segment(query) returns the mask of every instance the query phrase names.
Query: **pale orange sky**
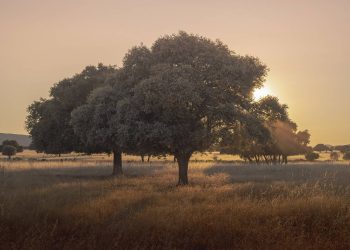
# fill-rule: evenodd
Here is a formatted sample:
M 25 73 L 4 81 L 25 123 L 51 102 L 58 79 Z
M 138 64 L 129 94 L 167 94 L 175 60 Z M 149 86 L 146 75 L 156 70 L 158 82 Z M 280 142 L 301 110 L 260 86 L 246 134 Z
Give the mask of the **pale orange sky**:
M 350 143 L 350 116 L 348 111 L 350 102 L 350 82 L 347 74 L 350 68 L 350 1 L 302 0 L 209 1 L 201 0 L 98 1 L 50 0 L 32 1 L 0 0 L 0 133 L 25 133 L 24 122 L 27 105 L 41 97 L 47 97 L 49 89 L 53 84 L 82 70 L 87 65 L 101 63 L 120 65 L 124 55 L 131 46 L 143 43 L 150 46 L 160 35 L 175 33 L 181 30 L 221 40 L 239 54 L 247 54 L 259 57 L 269 67 L 268 86 L 283 102 L 289 105 L 292 119 L 296 121 L 301 129 L 310 129 L 312 136 L 312 144 L 318 143 L 341 144 Z

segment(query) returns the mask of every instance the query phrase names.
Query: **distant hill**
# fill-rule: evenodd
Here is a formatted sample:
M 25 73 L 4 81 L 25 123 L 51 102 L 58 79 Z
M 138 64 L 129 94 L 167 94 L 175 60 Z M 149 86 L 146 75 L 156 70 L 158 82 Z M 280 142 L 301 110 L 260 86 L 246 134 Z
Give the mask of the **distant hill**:
M 29 146 L 31 142 L 31 138 L 27 135 L 13 134 L 0 133 L 0 143 L 1 145 L 4 140 L 15 140 L 19 143 L 18 144 L 24 147 L 28 147 Z

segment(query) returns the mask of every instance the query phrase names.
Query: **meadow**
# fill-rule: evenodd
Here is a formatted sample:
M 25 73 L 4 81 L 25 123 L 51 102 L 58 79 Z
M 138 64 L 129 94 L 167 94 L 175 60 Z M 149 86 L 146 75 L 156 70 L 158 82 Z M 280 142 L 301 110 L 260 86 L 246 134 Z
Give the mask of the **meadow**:
M 190 163 L 189 176 L 191 185 L 184 187 L 176 187 L 178 166 L 170 158 L 152 158 L 150 162 L 140 162 L 140 156 L 124 156 L 124 176 L 119 178 L 111 178 L 111 158 L 106 155 L 64 155 L 60 157 L 48 156 L 26 151 L 17 160 L 7 161 L 2 157 L 0 164 L 0 249 L 7 249 L 350 249 L 350 167 L 348 162 L 340 162 L 334 163 L 321 161 L 309 163 L 298 160 L 287 165 L 279 166 L 247 164 L 233 156 L 213 154 L 195 155 Z

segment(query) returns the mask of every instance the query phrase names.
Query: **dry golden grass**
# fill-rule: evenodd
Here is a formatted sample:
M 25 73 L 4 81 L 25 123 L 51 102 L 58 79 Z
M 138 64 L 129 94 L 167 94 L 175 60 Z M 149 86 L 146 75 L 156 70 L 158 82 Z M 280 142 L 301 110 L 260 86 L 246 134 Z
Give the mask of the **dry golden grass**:
M 111 165 L 107 156 L 74 156 L 63 161 L 51 158 L 46 161 L 0 161 L 0 249 L 7 249 L 262 249 L 350 249 L 350 167 L 347 163 L 329 164 L 322 163 L 312 164 L 293 164 L 286 166 L 259 166 L 228 162 L 203 162 L 204 157 L 191 162 L 189 175 L 191 184 L 187 187 L 176 187 L 177 175 L 177 167 L 170 161 L 154 160 L 150 163 L 135 162 L 140 158 L 127 158 L 124 167 L 126 176 L 119 178 L 111 178 Z M 33 154 L 32 158 L 39 158 Z
M 97 154 L 89 155 L 78 153 L 63 154 L 59 157 L 58 155 L 53 155 L 41 153 L 37 153 L 32 150 L 26 150 L 23 152 L 17 154 L 14 158 L 19 160 L 24 159 L 34 160 L 49 161 L 65 161 L 69 160 L 78 161 L 109 162 L 112 160 L 112 156 L 105 154 Z M 238 155 L 221 154 L 218 152 L 207 152 L 205 153 L 196 153 L 191 157 L 191 161 L 196 162 L 210 162 L 214 161 L 235 162 L 244 162 Z M 142 159 L 140 156 L 132 155 L 124 155 L 122 160 L 129 162 L 138 162 Z M 165 157 L 151 157 L 151 162 L 156 162 L 160 161 L 162 162 L 166 161 L 173 162 L 173 156 L 167 156 Z M 330 161 L 330 152 L 324 152 L 320 153 L 319 152 L 320 158 L 314 162 L 321 162 Z M 291 156 L 287 159 L 292 162 L 298 162 L 305 161 L 304 155 L 297 155 L 295 156 Z M 0 154 L 0 160 L 4 160 L 8 158 Z M 340 154 L 340 162 L 342 162 L 342 154 Z M 145 156 L 145 161 L 147 161 L 147 156 Z

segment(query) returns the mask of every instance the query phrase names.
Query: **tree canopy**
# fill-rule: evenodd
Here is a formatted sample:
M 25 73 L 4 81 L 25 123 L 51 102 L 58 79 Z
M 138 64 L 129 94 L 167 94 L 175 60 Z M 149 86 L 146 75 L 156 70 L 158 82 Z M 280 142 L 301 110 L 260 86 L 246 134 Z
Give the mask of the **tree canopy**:
M 11 159 L 12 156 L 16 155 L 17 151 L 16 147 L 15 147 L 11 145 L 4 145 L 2 148 L 2 154 L 9 157 L 7 158 L 10 159 Z
M 343 159 L 346 160 L 350 160 L 350 152 L 346 152 L 345 154 L 344 152 Z
M 314 146 L 313 150 L 316 151 L 320 152 L 325 151 L 329 151 L 333 150 L 327 145 L 323 144 L 316 144 L 318 145 Z
M 246 56 L 240 56 L 229 50 L 227 46 L 219 41 L 213 41 L 202 37 L 181 32 L 178 34 L 159 38 L 150 49 L 142 46 L 132 48 L 124 58 L 123 66 L 109 82 L 110 86 L 94 91 L 86 104 L 76 109 L 72 114 L 72 123 L 76 132 L 83 141 L 88 144 L 100 144 L 117 153 L 134 151 L 144 154 L 172 154 L 177 158 L 179 165 L 179 184 L 188 184 L 187 176 L 188 162 L 193 152 L 206 150 L 214 143 L 219 140 L 220 131 L 231 126 L 246 115 L 254 88 L 261 86 L 268 69 L 257 58 Z
M 231 150 L 249 160 L 253 158 L 257 161 L 263 159 L 268 163 L 277 161 L 277 157 L 282 157 L 282 161 L 287 163 L 287 156 L 299 153 L 304 153 L 310 140 L 309 131 L 297 131 L 297 125 L 289 118 L 287 105 L 281 104 L 277 98 L 270 96 L 255 102 L 252 97 L 254 89 L 261 87 L 265 79 L 268 69 L 257 57 L 243 56 L 237 54 L 220 41 L 213 41 L 204 37 L 181 32 L 177 34 L 164 36 L 156 40 L 150 48 L 143 45 L 132 47 L 125 56 L 122 67 L 117 68 L 100 64 L 96 67 L 89 66 L 81 73 L 61 81 L 52 87 L 49 99 L 41 99 L 29 106 L 26 125 L 37 150 L 48 153 L 61 153 L 73 151 L 90 152 L 105 152 L 114 154 L 113 174 L 117 175 L 122 174 L 122 153 L 145 155 L 159 155 L 172 154 L 177 159 L 179 171 L 178 185 L 188 185 L 188 162 L 193 152 L 201 152 L 217 146 Z
M 100 63 L 97 67 L 93 66 L 87 66 L 81 73 L 69 78 L 65 79 L 54 85 L 51 89 L 49 99 L 41 99 L 32 103 L 28 108 L 28 115 L 26 119 L 26 127 L 32 139 L 33 146 L 37 151 L 41 152 L 57 154 L 65 153 L 73 151 L 94 151 L 81 145 L 79 138 L 76 136 L 70 123 L 72 110 L 80 106 L 85 103 L 91 91 L 94 89 L 105 85 L 106 79 L 115 73 L 116 69 L 111 66 L 105 66 Z
M 310 151 L 309 153 L 308 151 L 305 155 L 306 160 L 311 161 L 313 161 L 319 159 L 320 155 L 318 153 Z
M 16 140 L 4 140 L 2 143 L 2 145 L 0 145 L 0 151 L 2 151 L 2 148 L 5 146 L 12 146 L 16 148 L 16 152 L 23 152 L 23 147 L 21 145 L 20 146 Z
M 188 169 L 188 162 L 193 152 L 206 150 L 219 139 L 222 130 L 231 127 L 239 120 L 246 115 L 254 88 L 261 86 L 268 69 L 257 58 L 246 56 L 240 56 L 229 50 L 227 46 L 219 41 L 215 42 L 203 37 L 188 34 L 182 31 L 179 34 L 160 38 L 151 47 L 148 60 L 150 72 L 135 85 L 130 96 L 126 97 L 121 107 L 120 128 L 125 132 L 125 136 L 135 142 L 140 148 L 161 154 L 167 153 L 172 154 L 177 158 L 179 167 L 179 185 L 188 183 L 187 173 Z
M 307 130 L 297 132 L 297 125 L 290 118 L 288 112 L 288 106 L 280 103 L 277 97 L 268 96 L 256 102 L 251 102 L 250 113 L 251 115 L 249 120 L 242 123 L 242 121 L 237 121 L 236 127 L 229 136 L 226 135 L 221 142 L 220 149 L 224 152 L 229 153 L 238 154 L 244 159 L 258 163 L 262 162 L 269 163 L 287 163 L 287 157 L 291 155 L 302 154 L 308 150 L 307 146 L 310 140 L 310 135 Z

